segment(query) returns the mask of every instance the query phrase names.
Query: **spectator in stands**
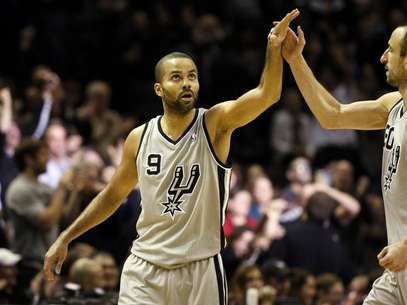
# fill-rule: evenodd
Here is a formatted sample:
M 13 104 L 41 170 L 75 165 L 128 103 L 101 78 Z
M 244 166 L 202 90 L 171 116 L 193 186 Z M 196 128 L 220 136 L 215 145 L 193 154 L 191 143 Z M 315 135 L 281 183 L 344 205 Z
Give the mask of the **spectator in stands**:
M 40 141 L 31 139 L 25 139 L 17 148 L 15 154 L 15 158 L 20 174 L 12 181 L 6 195 L 6 200 L 7 206 L 10 212 L 10 219 L 13 225 L 15 232 L 15 236 L 11 243 L 12 249 L 22 256 L 22 263 L 24 267 L 25 284 L 27 284 L 31 279 L 42 268 L 42 261 L 47 249 L 56 238 L 58 231 L 58 224 L 61 217 L 68 190 L 67 186 L 71 181 L 69 176 L 62 178 L 56 191 L 54 192 L 46 185 L 38 181 L 38 176 L 46 170 L 46 166 L 48 159 L 48 151 L 44 143 Z
M 58 75 L 47 66 L 39 65 L 34 68 L 31 83 L 25 90 L 26 99 L 24 113 L 19 118 L 19 125 L 22 126 L 22 132 L 24 136 L 40 139 L 44 134 L 50 120 L 55 97 L 55 91 L 60 90 L 60 79 Z
M 334 274 L 329 273 L 325 273 L 318 276 L 316 281 L 317 285 L 317 305 L 341 305 L 344 298 L 344 287 L 341 279 Z
M 225 236 L 228 237 L 234 232 L 234 228 L 244 226 L 254 229 L 256 225 L 256 221 L 250 216 L 250 212 L 252 201 L 252 197 L 250 193 L 245 190 L 241 190 L 236 193 L 233 198 L 230 199 L 228 204 L 227 213 L 225 220 L 224 228 Z
M 100 289 L 105 285 L 104 281 L 105 279 L 103 275 L 103 268 L 100 263 L 92 259 L 88 258 L 80 258 L 74 262 L 70 269 L 69 274 L 69 281 L 80 285 L 81 290 L 81 294 L 85 296 L 94 296 L 103 292 L 98 292 L 98 289 Z
M 274 256 L 281 258 L 291 267 L 299 267 L 310 271 L 315 274 L 327 272 L 332 272 L 339 275 L 344 278 L 350 280 L 354 274 L 355 271 L 345 246 L 341 240 L 337 229 L 331 222 L 335 208 L 337 204 L 330 196 L 323 192 L 315 192 L 308 200 L 306 210 L 308 218 L 304 221 L 286 224 L 286 235 L 280 240 L 272 241 L 270 251 L 265 255 L 269 257 Z
M 39 176 L 39 181 L 49 186 L 54 190 L 58 185 L 59 181 L 62 176 L 71 166 L 71 162 L 67 155 L 67 131 L 65 127 L 59 122 L 52 122 L 48 127 L 45 132 L 45 142 L 48 148 L 49 154 L 49 159 L 47 163 L 47 171 Z
M 103 270 L 103 274 L 104 284 L 102 287 L 103 288 L 107 291 L 118 291 L 118 289 L 120 273 L 117 266 L 115 261 L 112 255 L 106 252 L 98 252 L 93 258 L 93 260 L 100 264 L 102 266 Z
M 286 171 L 286 177 L 288 181 L 288 186 L 283 189 L 281 196 L 281 198 L 287 201 L 287 207 L 280 218 L 281 222 L 286 222 L 298 220 L 303 213 L 303 197 L 304 187 L 312 182 L 313 175 L 310 160 L 304 156 L 297 156 L 292 159 L 289 163 L 288 167 Z
M 230 305 L 246 305 L 246 294 L 249 288 L 253 288 L 259 291 L 264 285 L 262 275 L 259 269 L 256 265 L 243 265 L 238 268 L 232 279 L 231 283 L 230 292 Z
M 121 136 L 123 131 L 122 120 L 120 116 L 117 112 L 110 109 L 111 93 L 111 89 L 108 83 L 98 80 L 89 83 L 86 88 L 86 102 L 77 112 L 77 122 L 79 127 L 79 131 L 84 137 L 87 143 L 94 143 L 100 148 L 105 148 L 109 145 L 114 144 L 118 137 Z
M 281 162 L 286 155 L 291 153 L 300 154 L 310 154 L 313 152 L 310 146 L 310 138 L 311 118 L 304 112 L 302 110 L 303 105 L 301 96 L 296 88 L 288 88 L 283 95 L 281 106 L 279 110 L 273 113 L 271 127 L 270 140 L 273 153 L 273 159 L 275 163 Z
M 287 298 L 289 294 L 291 287 L 290 279 L 289 274 L 290 276 L 290 270 L 284 261 L 276 259 L 270 259 L 266 261 L 261 265 L 261 270 L 265 284 L 270 286 L 274 288 L 276 293 L 277 301 L 281 302 Z
M 17 285 L 18 272 L 17 265 L 20 260 L 21 260 L 21 256 L 8 250 L 4 248 L 0 248 L 0 304 L 16 304 L 22 301 L 19 294 L 17 293 L 19 288 Z
M 8 246 L 9 227 L 7 221 L 6 223 L 7 213 L 5 203 L 5 194 L 10 183 L 18 174 L 18 170 L 13 157 L 15 148 L 20 141 L 20 134 L 19 129 L 13 120 L 13 114 L 12 112 L 13 102 L 10 90 L 8 87 L 2 87 L 6 84 L 2 84 L 0 79 L 0 247 L 4 247 Z
M 310 273 L 305 270 L 297 268 L 293 268 L 291 271 L 290 280 L 291 286 L 289 296 L 285 301 L 281 302 L 281 305 L 314 305 L 316 297 L 316 280 L 314 276 Z

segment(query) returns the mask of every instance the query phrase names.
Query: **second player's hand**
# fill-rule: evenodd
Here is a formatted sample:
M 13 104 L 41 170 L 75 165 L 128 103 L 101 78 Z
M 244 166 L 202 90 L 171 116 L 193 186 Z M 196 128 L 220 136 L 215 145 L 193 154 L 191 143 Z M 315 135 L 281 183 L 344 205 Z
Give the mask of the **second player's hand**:
M 282 44 L 288 32 L 290 23 L 297 17 L 300 13 L 298 9 L 294 9 L 284 17 L 281 21 L 274 23 L 275 25 L 271 30 L 268 36 L 268 41 L 270 46 L 273 47 L 280 47 Z
M 399 272 L 405 270 L 407 267 L 407 245 L 406 241 L 400 241 L 400 242 L 390 245 L 384 248 L 378 255 L 379 264 L 384 268 L 392 272 Z
M 282 46 L 282 53 L 283 57 L 289 64 L 300 58 L 306 42 L 305 39 L 304 34 L 300 26 L 298 26 L 297 29 L 297 35 L 293 30 L 289 29 L 288 30 L 288 31 Z

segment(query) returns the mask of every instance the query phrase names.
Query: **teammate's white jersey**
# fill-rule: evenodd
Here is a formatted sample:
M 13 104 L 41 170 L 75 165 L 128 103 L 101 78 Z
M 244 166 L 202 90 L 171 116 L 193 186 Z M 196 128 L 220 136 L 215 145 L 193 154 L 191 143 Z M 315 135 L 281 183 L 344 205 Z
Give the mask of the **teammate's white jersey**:
M 385 209 L 388 243 L 393 244 L 407 238 L 407 151 L 407 119 L 407 114 L 403 112 L 403 100 L 399 100 L 393 107 L 389 113 L 385 134 L 383 151 L 382 170 L 382 187 Z M 394 274 L 398 281 L 404 301 L 407 301 L 407 270 Z
M 160 123 L 162 116 L 158 116 L 147 123 L 142 135 L 138 152 L 135 156 L 142 202 L 142 210 L 137 225 L 138 237 L 134 242 L 131 250 L 133 254 L 151 263 L 166 268 L 175 268 L 190 262 L 212 257 L 221 251 L 225 244 L 225 240 L 222 229 L 229 192 L 229 185 L 231 168 L 218 160 L 214 153 L 204 121 L 205 109 L 196 109 L 194 119 L 190 125 L 177 141 L 173 141 L 163 133 Z

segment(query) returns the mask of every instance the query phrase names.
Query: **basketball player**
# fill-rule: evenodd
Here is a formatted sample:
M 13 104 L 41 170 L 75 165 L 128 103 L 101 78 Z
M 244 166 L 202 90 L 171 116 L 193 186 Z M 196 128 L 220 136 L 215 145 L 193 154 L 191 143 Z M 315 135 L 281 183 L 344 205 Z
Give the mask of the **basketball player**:
M 341 104 L 317 81 L 302 55 L 305 43 L 304 34 L 299 26 L 297 30 L 297 35 L 290 29 L 283 44 L 283 56 L 289 64 L 297 84 L 311 110 L 324 128 L 333 129 L 355 129 L 364 130 L 385 129 L 382 172 L 382 190 L 384 198 L 388 239 L 389 244 L 378 255 L 379 264 L 386 269 L 383 275 L 375 282 L 371 291 L 365 300 L 364 304 L 398 305 L 407 304 L 407 189 L 406 185 L 407 175 L 407 160 L 405 150 L 407 146 L 407 118 L 405 113 L 407 109 L 407 26 L 395 28 L 388 42 L 388 47 L 384 52 L 380 60 L 385 67 L 386 71 L 387 82 L 399 90 L 384 95 L 375 100 L 357 102 L 349 104 Z
M 232 131 L 248 123 L 280 99 L 283 61 L 281 55 L 281 45 L 288 30 L 289 24 L 300 12 L 295 9 L 282 19 L 269 34 L 264 71 L 259 86 L 235 100 L 218 104 L 207 110 L 194 108 L 198 95 L 199 86 L 197 69 L 192 59 L 184 53 L 171 53 L 159 60 L 155 69 L 156 82 L 154 86 L 155 93 L 162 99 L 164 114 L 133 130 L 125 142 L 122 161 L 110 183 L 90 204 L 72 225 L 62 233 L 46 254 L 44 268 L 47 278 L 53 279 L 52 269 L 55 264 L 57 274 L 66 256 L 68 244 L 75 238 L 104 220 L 113 213 L 131 190 L 139 183 L 142 201 L 142 212 L 137 224 L 138 237 L 134 242 L 129 256 L 123 268 L 119 300 L 119 304 L 180 305 L 227 304 L 226 282 L 219 253 L 225 245 L 222 228 L 228 195 L 231 169 L 227 162 Z

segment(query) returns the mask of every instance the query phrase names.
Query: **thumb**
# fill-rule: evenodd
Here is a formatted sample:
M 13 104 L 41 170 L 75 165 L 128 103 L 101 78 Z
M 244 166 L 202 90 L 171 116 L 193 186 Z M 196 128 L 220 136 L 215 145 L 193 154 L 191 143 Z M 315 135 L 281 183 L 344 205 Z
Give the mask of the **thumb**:
M 305 44 L 305 39 L 304 32 L 302 30 L 301 26 L 298 26 L 297 28 L 297 32 L 299 41 L 301 44 Z
M 382 259 L 388 252 L 388 247 L 384 247 L 386 248 L 382 248 L 384 249 L 379 253 L 377 257 L 378 259 Z

